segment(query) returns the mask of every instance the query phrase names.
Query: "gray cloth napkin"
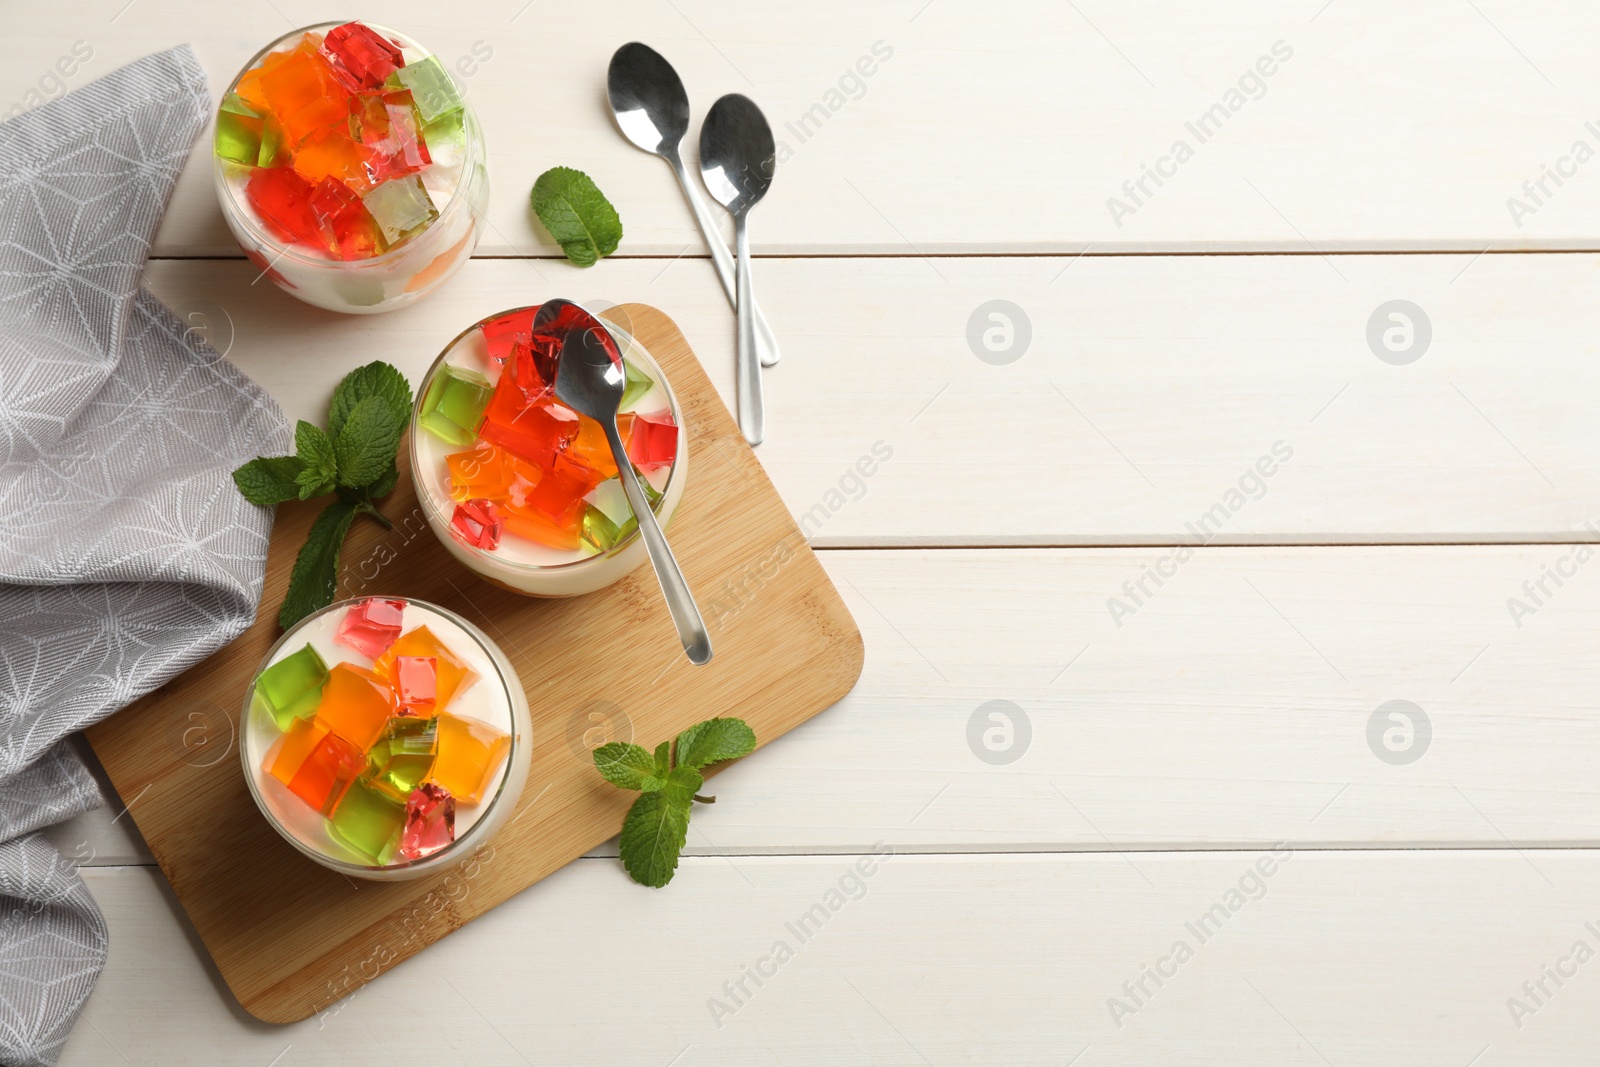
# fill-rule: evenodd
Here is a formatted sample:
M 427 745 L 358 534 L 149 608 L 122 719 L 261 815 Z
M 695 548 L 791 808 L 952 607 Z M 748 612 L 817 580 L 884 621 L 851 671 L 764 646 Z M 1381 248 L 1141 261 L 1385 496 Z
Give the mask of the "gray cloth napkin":
M 97 785 L 63 739 L 165 682 L 237 636 L 254 618 L 261 592 L 271 512 L 245 503 L 231 483 L 230 470 L 251 456 L 288 451 L 288 430 L 277 405 L 137 284 L 154 232 L 196 136 L 206 125 L 210 99 L 203 71 L 186 46 L 145 58 L 0 127 L 0 1062 L 53 1064 L 105 961 L 107 926 L 73 866 L 33 831 L 97 805 Z

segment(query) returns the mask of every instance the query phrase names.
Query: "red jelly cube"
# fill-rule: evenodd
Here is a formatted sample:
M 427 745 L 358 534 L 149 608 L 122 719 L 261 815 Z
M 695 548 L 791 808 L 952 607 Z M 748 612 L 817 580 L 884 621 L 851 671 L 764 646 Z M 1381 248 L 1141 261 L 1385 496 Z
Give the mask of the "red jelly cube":
M 358 97 L 353 104 L 352 126 L 367 154 L 366 181 L 369 189 L 390 180 L 419 172 L 431 163 L 431 157 L 419 131 L 410 92 Z
M 343 644 L 374 660 L 382 656 L 401 634 L 405 602 L 401 600 L 377 598 L 369 598 L 351 606 L 347 611 L 334 640 Z
M 394 686 L 399 699 L 398 715 L 429 718 L 435 713 L 437 692 L 437 658 L 426 656 L 396 656 L 393 668 Z
M 257 168 L 246 185 L 246 197 L 269 231 L 285 242 L 319 248 L 326 246 L 321 224 L 311 205 L 314 189 L 304 178 L 289 168 Z
M 367 758 L 364 752 L 330 730 L 321 739 L 308 755 L 288 784 L 289 790 L 324 815 L 330 815 L 353 781 L 367 768 Z
M 393 71 L 405 64 L 399 48 L 362 23 L 352 22 L 327 31 L 321 50 L 339 81 L 352 92 L 378 90 Z
M 557 453 L 576 436 L 579 427 L 578 414 L 546 396 L 533 400 L 515 383 L 513 374 L 508 371 L 502 374 L 485 412 L 485 419 L 479 431 L 481 437 L 541 467 L 548 467 Z
M 454 534 L 465 543 L 481 550 L 492 551 L 498 546 L 504 524 L 503 516 L 491 501 L 474 499 L 457 504 L 451 519 L 451 527 Z
M 519 343 L 525 346 L 531 342 L 533 322 L 537 308 L 523 308 L 484 322 L 480 326 L 490 357 L 495 363 L 503 365 L 511 358 L 513 346 Z
M 654 415 L 635 415 L 627 441 L 627 451 L 630 459 L 642 470 L 650 470 L 674 463 L 679 433 L 677 425 L 673 422 L 670 410 Z
M 533 339 L 526 343 L 519 342 L 514 346 L 512 357 L 507 369 L 517 387 L 530 397 L 539 397 L 553 394 L 559 350 L 559 345 L 534 335 Z
M 591 319 L 588 313 L 574 304 L 568 303 L 557 304 L 546 303 L 537 310 L 533 322 L 533 330 L 536 335 L 544 335 L 558 342 L 564 341 L 568 332 L 576 326 L 589 323 Z M 607 348 L 615 354 L 614 346 L 607 345 Z
M 330 177 L 323 180 L 314 191 L 311 201 L 312 211 L 322 225 L 326 237 L 340 259 L 347 261 L 369 258 L 385 250 L 386 244 L 373 218 L 360 197 L 344 184 Z
M 406 860 L 416 860 L 442 849 L 454 840 L 455 799 L 447 789 L 435 783 L 426 782 L 413 791 L 407 801 L 398 854 Z
M 541 513 L 562 528 L 571 527 L 576 529 L 581 520 L 585 506 L 584 497 L 596 487 L 602 479 L 599 473 L 563 455 L 558 455 L 539 483 L 527 496 L 524 509 Z
M 397 93 L 384 98 L 389 121 L 387 138 L 378 146 L 385 151 L 385 178 L 403 176 L 420 171 L 431 163 L 431 157 L 420 134 L 409 93 Z

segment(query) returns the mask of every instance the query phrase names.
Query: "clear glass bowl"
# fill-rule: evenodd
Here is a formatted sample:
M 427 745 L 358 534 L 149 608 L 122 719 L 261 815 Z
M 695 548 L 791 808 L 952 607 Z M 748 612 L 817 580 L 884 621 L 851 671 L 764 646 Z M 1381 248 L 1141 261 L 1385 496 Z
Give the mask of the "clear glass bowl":
M 459 176 L 453 193 L 428 228 L 383 254 L 363 260 L 343 261 L 322 257 L 280 240 L 264 227 L 243 195 L 243 182 L 250 169 L 213 154 L 214 183 L 222 213 L 239 246 L 262 273 L 291 296 L 316 306 L 343 313 L 366 314 L 388 311 L 414 303 L 444 283 L 471 257 L 483 229 L 489 194 L 486 147 L 480 125 L 470 102 L 463 95 L 464 137 Z M 271 53 L 291 47 L 307 32 L 324 32 L 344 22 L 327 22 L 299 28 L 270 43 L 247 62 L 229 84 L 223 98 L 235 92 L 240 78 Z M 432 54 L 408 36 L 364 19 L 363 24 L 400 45 L 408 62 L 415 62 Z
M 510 745 L 494 783 L 478 804 L 456 806 L 457 838 L 439 850 L 414 860 L 398 860 L 378 866 L 340 840 L 330 828 L 329 820 L 263 769 L 264 760 L 282 733 L 268 712 L 255 703 L 256 677 L 244 696 L 240 748 L 243 772 L 253 798 L 265 818 L 295 849 L 319 864 L 349 876 L 372 880 L 402 880 L 421 876 L 464 859 L 492 837 L 514 810 L 526 782 L 531 755 L 531 718 L 524 689 L 513 667 L 498 646 L 473 624 L 442 607 L 405 597 L 384 597 L 406 602 L 405 630 L 425 623 L 479 675 L 475 682 L 461 693 L 505 716 L 497 725 L 509 728 Z M 332 642 L 344 610 L 371 598 L 366 596 L 336 602 L 298 622 L 273 645 L 255 675 L 310 642 L 329 667 L 343 660 L 362 667 L 371 663 L 355 650 Z
M 419 502 L 431 528 L 447 550 L 461 563 L 488 581 L 522 594 L 546 597 L 577 596 L 612 585 L 648 561 L 648 552 L 636 529 L 606 551 L 586 555 L 534 549 L 530 554 L 541 558 L 537 561 L 506 558 L 505 550 L 487 551 L 465 543 L 453 534 L 450 521 L 456 504 L 448 492 L 445 457 L 469 447 L 445 443 L 419 427 L 422 405 L 435 376 L 446 362 L 473 369 L 495 380 L 500 370 L 490 367 L 479 329 L 483 323 L 526 308 L 512 308 L 476 321 L 450 341 L 428 370 L 417 392 L 410 433 L 411 472 Z M 662 496 L 653 509 L 661 526 L 666 529 L 681 500 L 688 477 L 688 438 L 681 407 L 661 367 L 632 334 L 630 321 L 617 309 L 602 311 L 589 310 L 606 324 L 625 360 L 637 363 L 664 395 L 678 429 L 677 451 L 664 483 L 656 486 Z

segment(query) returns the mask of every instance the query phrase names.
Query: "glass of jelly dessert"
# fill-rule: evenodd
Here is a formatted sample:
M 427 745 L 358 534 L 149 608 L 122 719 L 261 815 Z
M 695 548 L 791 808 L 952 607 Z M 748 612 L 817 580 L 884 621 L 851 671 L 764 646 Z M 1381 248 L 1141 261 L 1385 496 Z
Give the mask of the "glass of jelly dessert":
M 469 258 L 478 240 L 488 196 L 485 146 L 477 118 L 442 62 L 408 37 L 373 23 L 320 24 L 291 32 L 256 54 L 229 86 L 217 111 L 213 141 L 215 182 L 222 211 L 238 243 L 259 270 L 287 292 L 313 305 L 350 314 L 387 311 L 416 301 L 446 280 Z
M 558 402 L 552 387 L 566 333 L 585 312 L 570 303 L 554 302 L 502 312 L 475 323 L 447 345 L 420 387 L 411 429 L 412 475 L 428 521 L 447 549 L 470 569 L 506 588 L 536 596 L 573 596 L 614 584 L 649 559 L 601 425 Z M 627 383 L 617 422 L 629 456 L 661 525 L 666 528 L 683 494 L 687 473 L 687 438 L 679 405 L 658 364 L 630 333 L 620 314 L 600 313 L 624 363 Z
M 322 865 L 356 877 L 391 880 L 415 877 L 467 856 L 506 822 L 525 784 L 530 760 L 530 716 L 523 687 L 505 656 L 478 628 L 447 610 L 415 599 L 372 597 L 338 602 L 300 621 L 273 646 L 245 698 L 241 750 L 245 777 L 264 816 L 295 848 Z

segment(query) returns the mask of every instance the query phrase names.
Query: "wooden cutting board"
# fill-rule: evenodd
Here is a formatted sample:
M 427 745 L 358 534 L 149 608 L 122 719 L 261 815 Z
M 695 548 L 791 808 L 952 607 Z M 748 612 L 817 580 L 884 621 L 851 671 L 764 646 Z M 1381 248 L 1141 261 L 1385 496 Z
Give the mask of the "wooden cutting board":
M 634 740 L 649 747 L 713 713 L 744 717 L 764 745 L 837 701 L 854 686 L 863 664 L 863 644 L 855 623 L 675 323 L 653 307 L 623 305 L 635 334 L 663 367 L 679 398 L 689 433 L 689 482 L 668 535 L 713 636 L 714 660 L 698 669 L 686 661 L 648 563 L 609 589 L 563 601 L 523 597 L 482 581 L 446 554 L 422 517 L 407 472 L 383 508 L 395 531 L 359 519 L 344 550 L 339 595 L 397 594 L 438 603 L 465 616 L 499 642 L 524 682 L 532 712 L 534 750 L 528 783 L 514 818 L 475 856 L 432 876 L 404 883 L 353 882 L 300 856 L 264 821 L 247 791 L 236 748 L 239 709 L 254 672 L 279 632 L 275 620 L 295 555 L 317 508 L 296 503 L 280 508 L 270 547 L 262 608 L 253 627 L 223 650 L 88 732 L 90 742 L 231 990 L 251 1015 L 282 1024 L 313 1015 L 378 975 L 613 836 L 634 794 L 611 787 L 594 771 L 588 749 L 609 740 Z M 681 880 L 663 892 L 694 892 Z

